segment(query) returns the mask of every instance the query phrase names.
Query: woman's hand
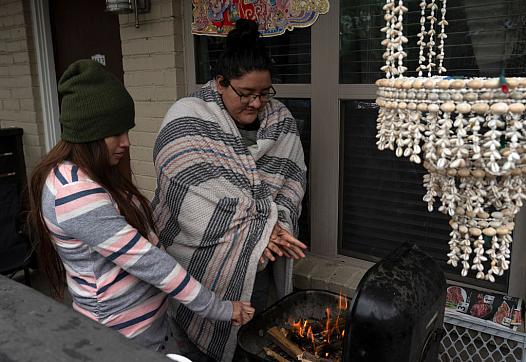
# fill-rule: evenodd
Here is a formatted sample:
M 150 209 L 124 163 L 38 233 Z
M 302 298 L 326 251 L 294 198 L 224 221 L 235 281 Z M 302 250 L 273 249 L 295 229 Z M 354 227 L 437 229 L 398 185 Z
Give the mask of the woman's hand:
M 264 264 L 266 258 L 271 261 L 275 261 L 276 259 L 275 255 L 280 256 L 284 256 L 295 259 L 300 259 L 305 257 L 303 250 L 307 249 L 306 245 L 295 238 L 285 229 L 278 224 L 276 224 L 271 235 L 268 245 L 259 261 Z
M 232 301 L 233 309 L 232 317 L 231 321 L 234 326 L 240 326 L 245 324 L 253 318 L 255 310 L 251 305 L 250 302 L 240 301 Z

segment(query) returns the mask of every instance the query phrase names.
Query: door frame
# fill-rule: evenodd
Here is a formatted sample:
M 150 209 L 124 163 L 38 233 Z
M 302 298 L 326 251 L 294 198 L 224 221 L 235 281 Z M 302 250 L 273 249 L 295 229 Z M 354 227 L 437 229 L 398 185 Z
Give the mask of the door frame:
M 33 30 L 33 34 L 35 45 L 35 50 L 37 57 L 37 69 L 39 81 L 39 86 L 42 114 L 42 121 L 44 136 L 45 151 L 49 152 L 58 141 L 60 137 L 61 132 L 59 120 L 59 113 L 58 96 L 51 29 L 50 23 L 49 6 L 48 0 L 30 0 Z

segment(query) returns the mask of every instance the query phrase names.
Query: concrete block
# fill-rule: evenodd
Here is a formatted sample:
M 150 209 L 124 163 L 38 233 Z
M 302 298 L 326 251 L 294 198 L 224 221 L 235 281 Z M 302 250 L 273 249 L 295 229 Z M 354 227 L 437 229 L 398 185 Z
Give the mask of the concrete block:
M 136 28 L 134 23 L 127 24 L 121 27 L 120 32 L 121 36 L 121 40 L 142 39 L 148 37 L 169 36 L 173 35 L 174 31 L 174 23 L 172 19 L 168 18 L 169 19 L 147 22 L 140 24 L 140 28 Z
M 164 9 L 169 7 L 172 12 L 172 16 L 177 19 L 175 20 L 181 21 L 183 20 L 178 20 L 183 17 L 183 12 L 184 14 L 183 7 L 183 3 L 185 2 L 179 0 L 175 0 L 171 1 L 163 2 L 161 4 L 161 10 L 162 12 L 170 10 L 168 9 Z
M 37 103 L 36 103 L 34 99 L 23 99 L 19 101 L 20 103 L 20 109 L 23 111 L 36 111 L 40 110 L 40 105 Z
M 293 277 L 293 285 L 295 289 L 311 289 L 311 282 L 309 278 L 307 276 L 298 274 L 294 274 Z
M 6 41 L 6 48 L 7 52 L 12 53 L 16 52 L 27 51 L 28 47 L 27 42 L 24 38 L 24 40 L 18 40 Z
M 169 108 L 174 102 L 136 102 L 135 107 L 136 116 L 144 118 L 158 118 L 162 119 L 158 122 L 156 122 L 156 128 L 145 129 L 148 131 L 156 131 L 159 129 L 160 123 L 164 117 L 166 113 Z M 139 130 L 145 130 L 144 128 Z
M 23 40 L 27 39 L 27 35 L 25 27 L 20 27 L 12 29 L 10 31 L 6 32 L 6 39 L 13 40 Z
M 12 97 L 16 99 L 33 99 L 39 96 L 39 89 L 36 87 L 22 87 L 20 88 L 15 88 L 11 89 Z
M 140 70 L 142 71 L 126 72 L 124 74 L 124 83 L 126 87 L 141 86 L 164 85 L 164 76 L 163 71 L 157 70 Z
M 13 61 L 15 64 L 20 63 L 30 63 L 29 52 L 25 51 L 22 52 L 13 53 L 12 55 L 13 57 Z
M 175 51 L 174 40 L 173 35 L 168 36 L 150 37 L 139 39 L 126 40 L 122 42 L 122 52 L 123 56 L 142 54 L 162 53 L 171 52 Z
M 154 196 L 154 191 L 139 189 L 140 192 L 145 196 L 147 200 L 152 201 Z
M 155 87 L 153 86 L 127 86 L 126 88 L 134 100 L 135 102 L 140 101 L 145 101 L 150 102 L 155 99 L 154 95 L 154 91 Z
M 135 175 L 135 182 L 138 188 L 147 191 L 154 192 L 156 188 L 156 177 L 152 177 L 139 175 Z
M 293 284 L 295 288 L 300 289 L 310 289 L 311 287 L 310 275 L 313 268 L 314 264 L 308 260 L 309 256 L 304 259 L 299 260 L 294 262 L 293 277 Z
M 182 34 L 176 34 L 178 33 L 174 34 L 174 51 L 183 52 L 184 52 L 184 42 Z
M 2 76 L 2 87 L 12 89 L 17 87 L 17 79 L 13 77 L 10 77 L 6 75 L 7 76 Z
M 130 140 L 133 149 L 136 145 L 137 146 L 149 147 L 153 149 L 158 132 L 157 131 L 153 132 L 138 132 L 134 130 L 130 132 Z
M 183 69 L 181 68 L 177 68 L 173 69 L 163 70 L 164 76 L 164 80 L 163 85 L 167 87 L 176 87 L 185 84 L 185 74 Z
M 3 110 L 5 109 L 0 109 L 0 120 L 5 121 L 3 122 L 10 121 L 14 121 L 17 117 L 17 113 L 13 111 Z
M 184 54 L 185 53 L 181 51 L 177 51 L 174 53 L 175 61 L 175 67 L 178 68 L 184 69 L 185 63 Z
M 10 54 L 0 54 L 0 65 L 8 65 L 13 64 L 14 60 L 13 56 Z M 6 48 L 5 43 L 3 45 L 0 41 L 0 46 L 2 46 L 2 48 Z
M 29 64 L 14 64 L 10 66 L 9 67 L 9 75 L 13 76 L 26 75 L 30 75 L 31 73 L 30 67 Z
M 176 67 L 176 59 L 173 53 L 156 53 L 154 54 L 148 54 L 136 56 L 130 56 L 126 57 L 123 63 L 123 67 L 125 72 L 132 71 L 149 70 L 153 70 L 170 69 Z
M 10 89 L 0 88 L 0 100 L 11 99 L 12 97 L 12 93 Z
M 151 3 L 151 11 L 144 15 L 144 19 L 148 21 L 154 21 L 159 19 L 175 17 L 174 8 L 171 0 L 159 0 Z
M 4 6 L 2 10 L 4 11 L 3 14 L 10 16 L 23 14 L 23 5 L 22 1 L 18 1 L 16 2 L 8 3 L 8 4 Z
M 24 145 L 41 147 L 42 146 L 40 138 L 40 136 L 38 135 L 24 133 L 23 138 L 23 143 Z
M 22 127 L 24 130 L 24 137 L 28 135 L 37 135 L 39 136 L 43 134 L 43 133 L 40 129 L 38 124 L 34 123 L 14 121 L 12 126 L 18 127 Z M 39 143 L 40 145 L 44 143 Z
M 137 113 L 137 106 L 136 108 L 136 117 L 135 121 L 136 125 L 133 129 L 134 132 L 146 132 L 157 133 L 159 129 L 163 119 L 159 117 L 155 118 L 147 117 L 140 117 Z
M 130 158 L 135 160 L 144 161 L 153 161 L 153 148 L 149 147 L 135 146 L 130 148 Z
M 43 147 L 39 146 L 28 145 L 24 145 L 24 154 L 26 159 L 29 160 L 40 160 L 41 158 L 45 153 L 43 149 Z
M 14 83 L 14 87 L 32 87 L 33 83 L 33 79 L 32 79 L 31 75 L 19 75 L 14 78 L 13 77 Z
M 348 296 L 352 296 L 354 293 L 361 278 L 365 272 L 363 269 L 345 265 L 337 265 L 332 276 L 329 278 L 328 282 L 329 290 L 338 293 L 342 293 Z
M 133 171 L 134 174 L 139 175 L 145 176 L 156 177 L 155 169 L 152 161 L 148 162 L 144 161 L 133 160 L 133 159 L 129 162 L 131 162 L 131 167 Z
M 143 14 L 142 19 L 146 22 L 150 22 L 157 21 L 162 18 L 165 17 L 169 17 L 171 16 L 171 12 L 168 8 L 168 12 L 164 14 L 161 13 L 161 9 L 160 4 L 157 0 L 156 2 L 152 2 L 150 10 L 150 12 L 146 14 Z
M 25 24 L 25 20 L 23 12 L 19 14 L 18 14 L 2 17 L 0 25 L 3 25 L 3 27 L 13 27 L 22 26 Z
M 155 87 L 153 91 L 153 98 L 158 101 L 170 101 L 174 102 L 179 98 L 185 95 L 184 87 L 164 87 L 160 86 L 162 87 Z
M 320 257 L 312 254 L 307 254 L 306 258 L 300 261 L 295 263 L 293 275 L 294 287 L 298 289 L 310 289 L 308 288 L 328 290 L 335 293 L 341 293 L 351 298 L 360 280 L 367 270 L 367 268 L 351 259 L 337 257 L 333 258 Z
M 31 111 L 19 111 L 21 112 L 17 112 L 17 116 L 14 119 L 18 120 L 22 122 L 35 123 L 37 122 L 37 112 Z
M 121 28 L 134 22 L 134 16 L 130 16 L 130 14 L 119 14 L 118 16 L 119 20 L 119 24 Z M 123 38 L 120 39 L 123 40 Z
M 311 287 L 315 289 L 319 289 L 328 290 L 328 281 L 333 275 L 335 271 L 334 264 L 329 262 L 319 261 L 312 270 L 310 275 L 311 283 Z
M 6 99 L 8 100 L 3 100 L 2 103 L 3 110 L 12 111 L 19 111 L 20 109 L 20 101 L 15 99 Z

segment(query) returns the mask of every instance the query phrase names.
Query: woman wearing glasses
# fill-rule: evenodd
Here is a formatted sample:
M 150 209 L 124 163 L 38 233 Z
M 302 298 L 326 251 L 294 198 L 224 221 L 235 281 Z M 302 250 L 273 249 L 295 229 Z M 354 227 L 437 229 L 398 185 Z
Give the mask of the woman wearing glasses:
M 153 202 L 154 216 L 161 240 L 169 252 L 182 262 L 191 274 L 221 297 L 233 300 L 250 300 L 258 312 L 265 307 L 272 283 L 279 298 L 292 291 L 292 259 L 304 258 L 305 245 L 296 239 L 302 200 L 306 184 L 306 166 L 295 120 L 284 105 L 273 98 L 276 94 L 271 81 L 271 62 L 261 41 L 255 21 L 238 20 L 236 28 L 228 34 L 226 47 L 215 68 L 215 78 L 191 95 L 176 102 L 166 114 L 155 145 L 154 158 L 157 175 L 157 188 Z M 206 321 L 182 305 L 176 304 L 171 310 L 175 321 L 192 343 L 180 343 L 185 348 L 196 348 L 204 353 L 197 357 L 194 353 L 192 360 L 206 360 L 231 361 L 235 352 L 237 328 L 227 323 Z M 189 355 L 189 351 L 182 350 L 180 354 Z

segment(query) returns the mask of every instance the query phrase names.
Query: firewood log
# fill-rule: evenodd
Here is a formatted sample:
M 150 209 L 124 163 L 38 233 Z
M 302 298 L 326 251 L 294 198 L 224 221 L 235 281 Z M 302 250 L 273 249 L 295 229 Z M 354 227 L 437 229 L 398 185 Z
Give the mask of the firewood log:
M 278 327 L 271 327 L 267 332 L 270 337 L 277 346 L 279 347 L 291 357 L 295 360 L 300 356 L 303 352 L 299 346 L 290 340 L 282 333 Z
M 264 347 L 264 352 L 265 350 L 266 355 L 272 358 L 278 362 L 289 362 L 288 360 L 280 355 L 274 351 L 267 347 Z

